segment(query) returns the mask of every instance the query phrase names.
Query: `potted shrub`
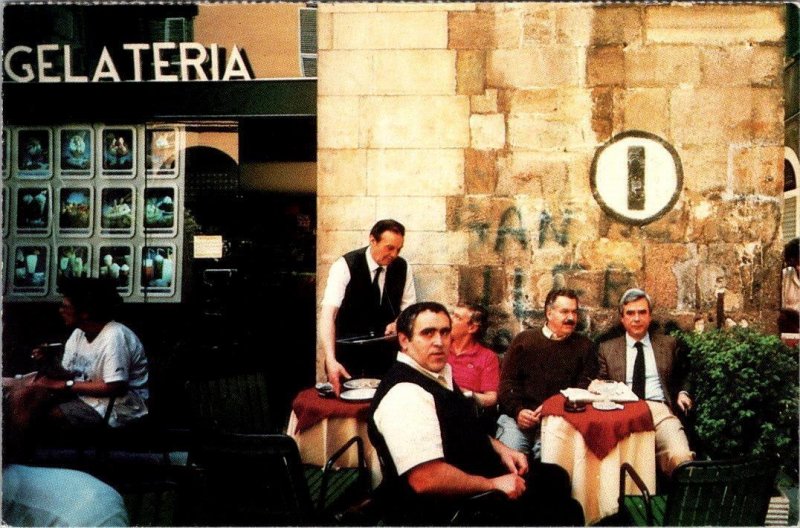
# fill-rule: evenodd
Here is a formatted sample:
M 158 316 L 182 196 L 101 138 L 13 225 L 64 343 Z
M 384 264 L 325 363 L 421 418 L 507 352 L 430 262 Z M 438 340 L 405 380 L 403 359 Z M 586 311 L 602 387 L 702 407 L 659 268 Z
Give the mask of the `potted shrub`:
M 692 395 L 696 403 L 695 412 L 689 424 L 693 448 L 698 452 L 698 458 L 721 459 L 765 455 L 777 456 L 780 465 L 779 486 L 796 485 L 798 476 L 798 351 L 785 345 L 777 335 L 766 335 L 749 328 L 735 327 L 731 329 L 693 333 L 678 331 L 673 332 L 685 348 L 691 368 Z M 782 492 L 776 492 L 783 497 L 774 497 L 769 511 L 781 510 L 780 516 L 788 515 L 788 501 Z

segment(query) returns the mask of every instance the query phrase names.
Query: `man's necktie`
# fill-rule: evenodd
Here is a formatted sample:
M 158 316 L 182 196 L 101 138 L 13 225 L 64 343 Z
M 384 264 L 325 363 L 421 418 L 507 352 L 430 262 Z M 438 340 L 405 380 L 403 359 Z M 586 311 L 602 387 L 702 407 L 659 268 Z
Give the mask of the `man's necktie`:
M 632 381 L 632 390 L 640 399 L 645 400 L 645 362 L 644 357 L 643 344 L 637 341 L 634 345 L 637 351 L 636 357 L 634 363 Z
M 379 307 L 382 303 L 382 298 L 380 289 L 379 280 L 380 275 L 383 270 L 383 268 L 379 266 L 376 270 L 372 283 L 373 294 L 377 304 Z

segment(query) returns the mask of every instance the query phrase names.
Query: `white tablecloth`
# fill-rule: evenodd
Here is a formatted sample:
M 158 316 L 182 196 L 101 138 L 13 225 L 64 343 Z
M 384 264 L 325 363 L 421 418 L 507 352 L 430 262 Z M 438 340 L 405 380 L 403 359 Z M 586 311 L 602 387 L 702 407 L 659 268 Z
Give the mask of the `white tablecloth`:
M 568 471 L 571 479 L 573 497 L 583 506 L 586 523 L 591 524 L 618 511 L 619 479 L 620 466 L 624 462 L 630 463 L 641 477 L 651 493 L 655 493 L 656 475 L 655 452 L 655 431 L 633 433 L 621 441 L 617 445 L 606 457 L 601 460 L 587 448 L 581 434 L 561 416 L 546 416 L 542 421 L 541 430 L 542 462 L 558 464 Z M 628 478 L 626 493 L 631 494 L 637 493 L 637 488 Z
M 324 466 L 328 458 L 348 440 L 354 436 L 360 436 L 364 442 L 366 467 L 370 471 L 373 489 L 379 484 L 382 478 L 378 456 L 368 437 L 367 428 L 367 423 L 354 418 L 334 417 L 326 418 L 307 429 L 301 432 L 297 433 L 297 417 L 292 411 L 286 433 L 297 441 L 302 462 L 315 465 Z M 337 467 L 357 467 L 357 452 L 354 445 L 338 461 Z

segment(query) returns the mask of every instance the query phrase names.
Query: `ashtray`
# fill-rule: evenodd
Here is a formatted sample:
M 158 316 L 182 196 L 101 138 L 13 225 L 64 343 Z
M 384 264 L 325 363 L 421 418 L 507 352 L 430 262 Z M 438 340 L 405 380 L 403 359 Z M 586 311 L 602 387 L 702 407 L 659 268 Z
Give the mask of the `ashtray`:
M 586 409 L 586 403 L 582 402 L 574 401 L 567 399 L 564 404 L 564 410 L 567 412 L 577 413 L 578 412 L 584 412 Z
M 335 397 L 335 395 L 332 384 L 328 382 L 324 382 L 322 383 L 318 383 L 314 386 L 319 396 L 325 398 L 331 398 Z

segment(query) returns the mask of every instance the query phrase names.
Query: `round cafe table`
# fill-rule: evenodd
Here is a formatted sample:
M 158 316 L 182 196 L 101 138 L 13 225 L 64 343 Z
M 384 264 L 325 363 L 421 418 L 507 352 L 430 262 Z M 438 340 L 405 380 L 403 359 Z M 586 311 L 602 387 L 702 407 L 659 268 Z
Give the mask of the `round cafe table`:
M 645 401 L 625 403 L 622 410 L 603 411 L 595 409 L 588 403 L 585 412 L 571 413 L 564 410 L 565 397 L 558 393 L 544 402 L 542 410 L 541 435 L 541 457 L 543 462 L 558 464 L 568 471 L 571 479 L 573 497 L 583 506 L 586 524 L 592 524 L 618 511 L 619 482 L 619 472 L 622 462 L 630 463 L 641 477 L 650 490 L 654 491 L 656 482 L 655 443 L 655 433 L 651 413 Z M 625 493 L 634 494 L 639 492 L 629 479 Z
M 331 455 L 353 436 L 359 436 L 364 440 L 365 462 L 370 473 L 373 487 L 377 486 L 382 478 L 377 454 L 368 437 L 367 424 L 369 413 L 369 401 L 362 402 L 346 401 L 339 398 L 324 398 L 319 396 L 315 388 L 311 387 L 300 392 L 294 399 L 286 433 L 297 442 L 302 463 L 323 466 Z M 340 467 L 358 467 L 356 448 L 350 448 L 339 460 Z

